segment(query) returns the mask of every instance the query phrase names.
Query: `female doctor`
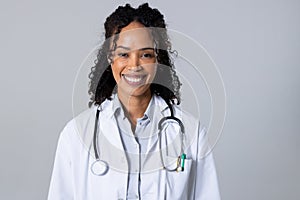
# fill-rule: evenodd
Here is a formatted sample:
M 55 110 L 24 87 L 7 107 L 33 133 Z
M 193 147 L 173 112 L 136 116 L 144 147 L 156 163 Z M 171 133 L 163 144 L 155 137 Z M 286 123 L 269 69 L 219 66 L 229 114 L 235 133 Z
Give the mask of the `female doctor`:
M 96 64 L 91 71 L 89 93 L 91 97 L 90 108 L 69 122 L 63 130 L 59 139 L 48 197 L 49 200 L 65 200 L 72 199 L 76 200 L 111 199 L 179 199 L 220 200 L 217 178 L 213 158 L 206 139 L 205 130 L 198 120 L 180 109 L 180 100 L 179 95 L 180 83 L 171 60 L 171 47 L 166 30 L 166 26 L 163 15 L 156 9 L 152 9 L 146 4 L 141 5 L 136 9 L 127 4 L 118 8 L 105 20 L 105 36 L 106 40 L 98 52 Z

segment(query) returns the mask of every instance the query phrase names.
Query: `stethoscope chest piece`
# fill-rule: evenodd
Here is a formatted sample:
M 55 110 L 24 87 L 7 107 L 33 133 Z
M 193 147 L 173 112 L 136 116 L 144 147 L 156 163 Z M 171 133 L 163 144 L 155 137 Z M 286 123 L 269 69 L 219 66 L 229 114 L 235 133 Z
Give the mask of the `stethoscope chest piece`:
M 108 165 L 108 163 L 102 160 L 97 160 L 93 162 L 91 166 L 91 170 L 94 175 L 101 176 L 106 174 L 109 168 Z

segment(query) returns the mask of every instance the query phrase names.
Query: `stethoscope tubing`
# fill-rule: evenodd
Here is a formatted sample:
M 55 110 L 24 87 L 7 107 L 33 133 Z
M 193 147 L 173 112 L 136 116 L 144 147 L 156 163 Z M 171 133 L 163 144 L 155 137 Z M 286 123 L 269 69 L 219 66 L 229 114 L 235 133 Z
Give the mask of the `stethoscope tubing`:
M 183 124 L 181 120 L 174 116 L 173 108 L 170 103 L 166 102 L 170 111 L 170 116 L 164 117 L 160 120 L 158 124 L 159 134 L 159 140 L 160 156 L 162 164 L 164 169 L 171 172 L 178 171 L 183 171 L 184 169 L 184 161 L 186 157 L 186 154 L 184 154 L 183 143 L 183 141 L 185 133 L 185 129 Z M 164 130 L 164 125 L 162 124 L 170 120 L 174 121 L 180 126 L 181 140 L 181 150 L 179 158 L 178 156 L 177 164 L 176 168 L 172 169 L 169 169 L 164 161 L 165 159 L 163 158 L 161 142 L 162 132 L 163 128 Z M 96 160 L 92 163 L 91 168 L 91 170 L 93 174 L 98 176 L 102 176 L 106 174 L 109 168 L 109 164 L 105 161 L 100 159 L 100 152 L 98 148 L 98 128 L 99 116 L 101 109 L 99 105 L 96 112 L 96 115 L 94 129 L 93 142 L 93 146 L 95 157 Z

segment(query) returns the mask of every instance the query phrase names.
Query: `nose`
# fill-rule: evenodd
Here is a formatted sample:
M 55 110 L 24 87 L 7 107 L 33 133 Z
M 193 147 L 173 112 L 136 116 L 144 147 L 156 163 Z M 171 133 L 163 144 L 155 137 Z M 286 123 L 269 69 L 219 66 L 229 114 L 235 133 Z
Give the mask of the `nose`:
M 128 69 L 134 71 L 140 71 L 142 68 L 139 57 L 138 53 L 134 52 L 132 52 L 132 53 L 129 60 L 128 65 Z

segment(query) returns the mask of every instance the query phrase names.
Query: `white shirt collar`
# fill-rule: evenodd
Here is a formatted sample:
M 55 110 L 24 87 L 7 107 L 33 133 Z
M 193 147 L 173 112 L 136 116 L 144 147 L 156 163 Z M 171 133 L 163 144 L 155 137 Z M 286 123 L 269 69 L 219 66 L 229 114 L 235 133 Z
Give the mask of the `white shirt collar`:
M 156 95 L 157 94 L 153 94 L 145 112 L 143 117 L 150 118 L 148 119 L 153 120 L 154 110 L 158 108 L 159 108 L 160 113 L 163 113 L 168 107 L 166 103 L 161 97 Z M 110 116 L 114 115 L 117 112 L 121 112 L 120 114 L 125 117 L 124 112 L 124 111 L 121 103 L 119 99 L 117 94 L 113 94 L 111 97 L 112 99 L 110 103 L 111 103 L 111 111 Z

